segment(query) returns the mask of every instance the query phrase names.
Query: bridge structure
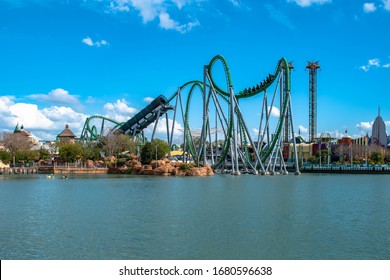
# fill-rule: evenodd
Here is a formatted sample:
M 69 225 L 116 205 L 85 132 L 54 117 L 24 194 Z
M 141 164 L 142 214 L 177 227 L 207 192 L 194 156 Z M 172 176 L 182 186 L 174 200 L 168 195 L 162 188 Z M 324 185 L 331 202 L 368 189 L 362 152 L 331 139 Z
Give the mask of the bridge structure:
M 287 131 L 294 136 L 293 115 L 291 97 L 291 64 L 283 57 L 277 62 L 275 70 L 256 84 L 236 92 L 233 86 L 230 70 L 227 62 L 223 56 L 217 55 L 209 63 L 203 67 L 203 80 L 193 80 L 182 85 L 168 98 L 160 95 L 146 107 L 126 122 L 122 123 L 99 116 L 89 117 L 85 122 L 81 137 L 84 141 L 98 141 L 100 136 L 106 133 L 105 128 L 109 123 L 111 132 L 127 134 L 142 142 L 144 138 L 144 131 L 149 125 L 154 124 L 151 139 L 155 138 L 156 128 L 160 119 L 165 116 L 166 139 L 172 149 L 180 144 L 183 162 L 193 161 L 197 164 L 210 164 L 214 170 L 228 172 L 234 175 L 238 175 L 242 173 L 263 174 L 288 174 L 287 165 L 283 158 L 283 142 Z M 294 158 L 292 164 L 295 174 L 300 174 L 299 169 L 295 137 L 292 137 Z M 260 113 L 255 116 L 247 114 L 247 106 L 257 106 Z M 248 119 L 257 122 L 258 129 L 250 130 L 247 124 Z M 279 107 L 279 113 L 276 118 L 272 111 L 275 107 Z

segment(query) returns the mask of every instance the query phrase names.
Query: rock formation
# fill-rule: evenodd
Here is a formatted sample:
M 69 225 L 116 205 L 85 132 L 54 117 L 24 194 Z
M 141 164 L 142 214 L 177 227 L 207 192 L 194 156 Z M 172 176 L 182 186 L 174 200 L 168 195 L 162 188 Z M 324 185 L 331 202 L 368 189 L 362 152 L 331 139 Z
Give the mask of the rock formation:
M 210 176 L 215 175 L 210 165 L 206 165 L 197 167 L 190 163 L 186 163 L 172 162 L 167 159 L 158 160 L 154 160 L 148 165 L 143 165 L 137 160 L 133 159 L 128 161 L 122 166 L 118 168 L 110 168 L 108 173 L 115 174 L 121 174 L 144 175 L 171 176 Z

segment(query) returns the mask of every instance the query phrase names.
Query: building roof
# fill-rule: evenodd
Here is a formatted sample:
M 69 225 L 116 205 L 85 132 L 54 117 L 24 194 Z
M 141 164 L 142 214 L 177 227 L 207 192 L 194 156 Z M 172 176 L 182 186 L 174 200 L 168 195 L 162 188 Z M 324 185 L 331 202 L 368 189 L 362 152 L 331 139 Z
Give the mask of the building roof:
M 67 123 L 66 126 L 64 130 L 57 136 L 60 137 L 65 137 L 72 138 L 76 138 L 76 135 L 69 129 L 69 125 Z
M 31 136 L 31 133 L 27 132 L 23 130 L 22 129 L 19 133 L 24 136 L 28 137 Z
M 19 124 L 18 122 L 14 130 L 14 133 L 19 133 L 23 136 L 29 137 L 31 136 L 31 132 L 24 131 L 24 128 L 23 123 L 20 127 Z

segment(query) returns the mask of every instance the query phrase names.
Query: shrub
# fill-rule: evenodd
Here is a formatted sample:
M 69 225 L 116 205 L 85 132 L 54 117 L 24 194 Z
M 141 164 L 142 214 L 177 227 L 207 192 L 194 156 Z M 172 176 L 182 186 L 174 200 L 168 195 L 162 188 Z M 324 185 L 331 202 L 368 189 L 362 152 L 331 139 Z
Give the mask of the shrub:
M 195 166 L 191 163 L 182 163 L 179 167 L 180 170 L 186 172 Z
M 7 164 L 10 163 L 12 158 L 10 153 L 6 151 L 0 151 L 0 159 L 3 163 Z
M 158 139 L 156 139 L 151 142 L 148 142 L 142 147 L 141 152 L 141 162 L 144 164 L 149 164 L 153 160 L 159 160 L 165 157 L 165 156 L 169 151 L 169 145 L 165 141 Z
M 60 147 L 59 152 L 59 157 L 68 162 L 74 162 L 77 160 L 82 158 L 83 153 L 83 149 L 81 145 L 77 143 L 70 143 L 72 144 L 67 144 Z

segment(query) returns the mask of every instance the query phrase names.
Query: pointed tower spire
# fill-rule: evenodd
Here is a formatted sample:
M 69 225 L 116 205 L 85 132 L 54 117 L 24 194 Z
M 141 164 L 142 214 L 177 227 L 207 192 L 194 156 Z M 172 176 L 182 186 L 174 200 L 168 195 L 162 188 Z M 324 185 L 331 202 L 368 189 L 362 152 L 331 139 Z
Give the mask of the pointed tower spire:
M 17 124 L 14 130 L 14 133 L 19 133 L 21 130 L 19 126 L 19 122 L 17 122 Z
M 378 116 L 380 116 L 380 104 L 378 107 Z

